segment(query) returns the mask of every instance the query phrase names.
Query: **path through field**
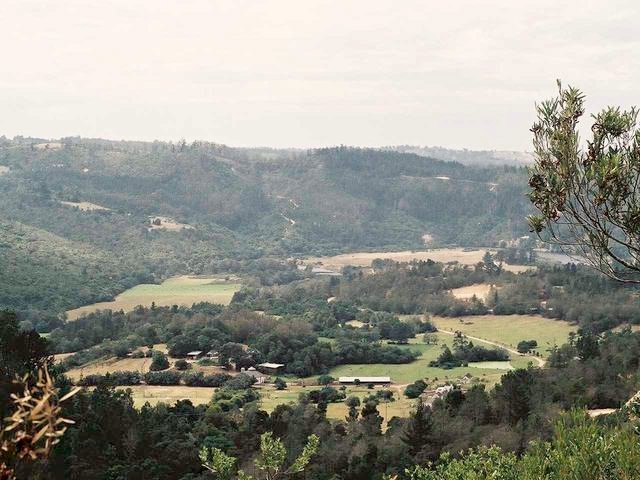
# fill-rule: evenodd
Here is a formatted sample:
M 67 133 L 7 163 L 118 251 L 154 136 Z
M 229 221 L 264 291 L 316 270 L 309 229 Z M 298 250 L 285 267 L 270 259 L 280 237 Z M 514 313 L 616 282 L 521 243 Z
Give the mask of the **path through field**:
M 496 346 L 505 350 L 513 354 L 518 356 L 527 357 L 533 360 L 537 363 L 539 367 L 543 367 L 545 363 L 545 360 L 541 358 L 532 355 L 522 354 L 517 351 L 502 344 L 488 340 L 483 339 L 465 334 L 465 337 L 480 342 Z M 455 332 L 444 330 L 438 327 L 438 331 L 449 335 L 455 335 Z

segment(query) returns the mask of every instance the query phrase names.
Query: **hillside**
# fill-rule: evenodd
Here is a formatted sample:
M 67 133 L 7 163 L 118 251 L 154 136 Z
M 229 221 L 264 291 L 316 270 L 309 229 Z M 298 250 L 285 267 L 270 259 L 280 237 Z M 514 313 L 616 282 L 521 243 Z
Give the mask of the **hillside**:
M 488 245 L 526 233 L 524 218 L 527 213 L 525 171 L 514 167 L 471 167 L 406 153 L 343 147 L 309 151 L 232 148 L 210 143 L 123 142 L 70 138 L 53 141 L 19 138 L 11 140 L 0 139 L 0 165 L 4 166 L 0 181 L 0 217 L 5 253 L 27 276 L 41 270 L 48 276 L 52 266 L 40 264 L 13 232 L 17 224 L 45 241 L 48 262 L 76 280 L 64 284 L 81 283 L 90 293 L 54 308 L 78 306 L 84 299 L 103 300 L 141 279 L 159 279 L 175 273 L 212 273 L 236 267 L 232 262 L 249 262 L 265 256 L 284 257 L 368 249 L 418 249 L 427 238 L 432 244 Z M 17 308 L 28 302 L 18 295 L 0 304 Z M 88 274 L 95 263 L 102 266 L 100 273 Z M 76 266 L 67 260 L 73 256 Z

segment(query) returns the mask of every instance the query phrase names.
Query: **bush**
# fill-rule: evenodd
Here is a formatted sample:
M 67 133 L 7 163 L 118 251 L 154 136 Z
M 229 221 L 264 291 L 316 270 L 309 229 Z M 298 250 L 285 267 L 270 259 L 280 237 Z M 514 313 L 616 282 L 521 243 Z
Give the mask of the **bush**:
M 190 363 L 183 359 L 180 359 L 176 361 L 174 365 L 177 370 L 183 371 L 192 368 L 190 364 Z
M 318 384 L 323 385 L 328 385 L 336 380 L 335 379 L 335 378 L 330 375 L 325 374 L 318 377 Z
M 275 388 L 278 390 L 283 390 L 287 388 L 287 385 L 285 381 L 279 377 L 275 379 L 274 384 Z
M 412 399 L 417 398 L 423 393 L 427 386 L 427 384 L 422 380 L 418 380 L 411 384 L 405 388 L 404 395 L 408 398 Z
M 168 370 L 168 371 L 149 372 L 144 375 L 144 381 L 149 385 L 163 385 L 167 386 L 180 385 L 181 381 L 181 374 L 176 371 L 172 371 Z
M 152 371 L 159 371 L 168 369 L 170 365 L 166 355 L 158 351 L 154 351 L 151 364 L 149 368 Z

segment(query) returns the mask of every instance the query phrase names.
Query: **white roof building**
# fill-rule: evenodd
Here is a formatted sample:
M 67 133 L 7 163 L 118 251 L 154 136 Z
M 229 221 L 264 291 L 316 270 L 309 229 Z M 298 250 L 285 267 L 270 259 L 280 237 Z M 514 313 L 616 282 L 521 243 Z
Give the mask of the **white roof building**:
M 362 376 L 358 377 L 339 377 L 339 383 L 355 383 L 357 379 L 361 383 L 391 383 L 391 378 L 388 376 Z

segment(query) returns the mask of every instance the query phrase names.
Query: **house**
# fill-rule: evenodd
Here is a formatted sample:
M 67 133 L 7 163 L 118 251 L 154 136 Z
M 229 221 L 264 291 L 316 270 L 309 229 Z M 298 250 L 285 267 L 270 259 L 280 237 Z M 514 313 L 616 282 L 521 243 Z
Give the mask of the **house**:
M 257 367 L 260 372 L 271 375 L 276 375 L 281 373 L 285 365 L 276 363 L 264 362 L 266 363 L 259 364 Z
M 388 376 L 375 377 L 373 376 L 362 376 L 360 377 L 339 377 L 338 381 L 342 384 L 390 384 L 392 379 Z
M 218 352 L 214 350 L 211 350 L 206 353 L 206 357 L 214 362 L 219 362 L 219 354 Z
M 191 351 L 186 354 L 187 359 L 194 360 L 195 360 L 199 359 L 202 355 L 203 352 L 201 351 Z
M 262 373 L 258 371 L 255 367 L 250 367 L 246 370 L 243 366 L 241 369 L 241 373 L 252 377 L 255 378 L 257 383 L 259 384 L 263 384 L 266 380 L 266 376 Z

